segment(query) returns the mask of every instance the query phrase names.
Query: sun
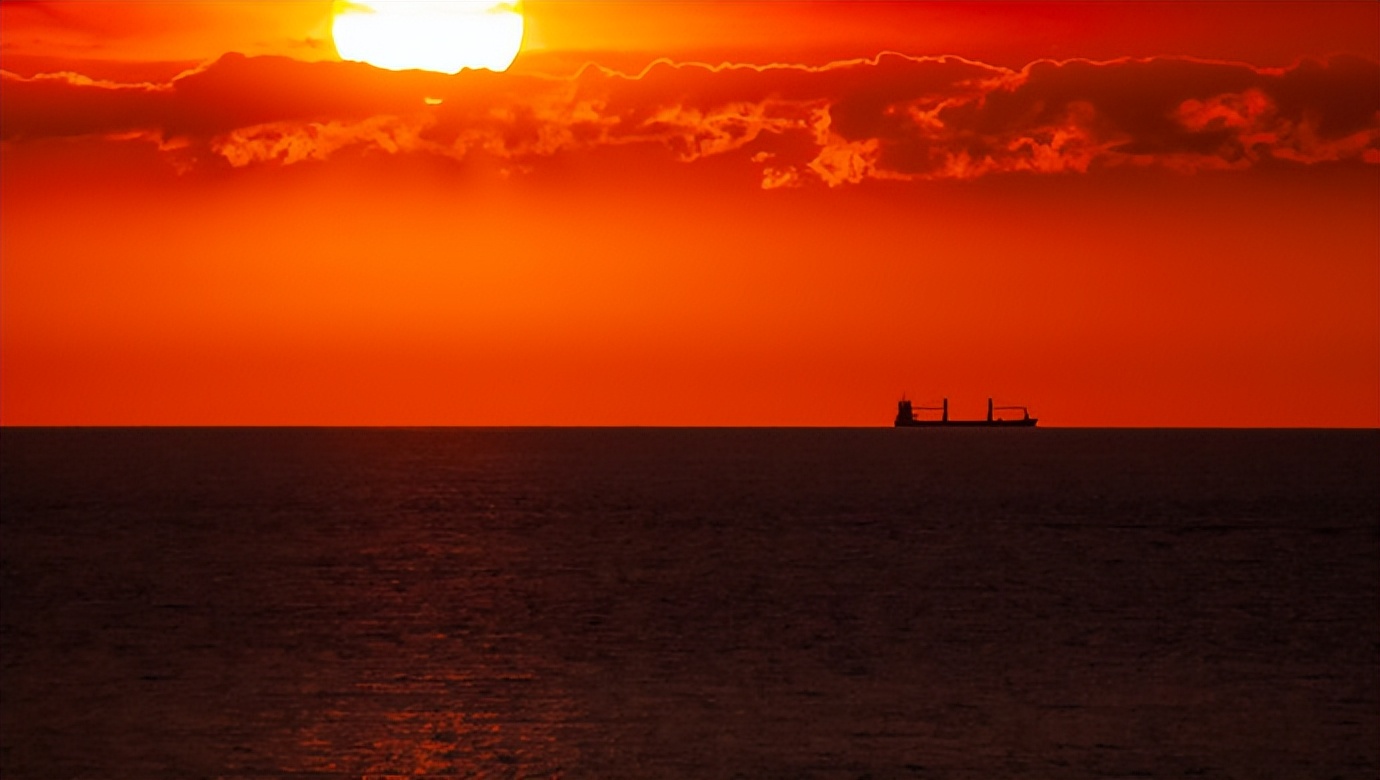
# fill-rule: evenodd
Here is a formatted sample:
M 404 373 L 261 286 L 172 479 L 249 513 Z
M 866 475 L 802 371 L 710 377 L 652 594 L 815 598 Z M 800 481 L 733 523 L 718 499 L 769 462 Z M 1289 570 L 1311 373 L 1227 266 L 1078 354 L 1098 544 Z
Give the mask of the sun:
M 484 0 L 335 0 L 332 21 L 332 36 L 341 59 L 360 61 L 385 69 L 398 70 L 420 69 L 454 74 L 466 68 L 502 71 L 507 69 L 520 50 L 525 24 L 518 2 L 492 2 Z

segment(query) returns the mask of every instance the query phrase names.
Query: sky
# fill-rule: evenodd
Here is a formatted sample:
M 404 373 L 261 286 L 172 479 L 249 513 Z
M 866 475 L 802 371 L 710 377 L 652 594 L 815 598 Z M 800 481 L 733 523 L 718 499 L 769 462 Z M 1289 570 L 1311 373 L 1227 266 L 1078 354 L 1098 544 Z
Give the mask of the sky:
M 333 2 L 5 2 L 0 10 L 0 424 L 15 425 L 889 425 L 902 393 L 923 404 L 949 398 L 954 417 L 982 417 L 989 396 L 1059 426 L 1380 427 L 1380 4 L 1369 2 L 989 2 L 726 0 L 527 0 L 521 49 L 507 70 L 393 71 L 342 58 L 332 37 Z

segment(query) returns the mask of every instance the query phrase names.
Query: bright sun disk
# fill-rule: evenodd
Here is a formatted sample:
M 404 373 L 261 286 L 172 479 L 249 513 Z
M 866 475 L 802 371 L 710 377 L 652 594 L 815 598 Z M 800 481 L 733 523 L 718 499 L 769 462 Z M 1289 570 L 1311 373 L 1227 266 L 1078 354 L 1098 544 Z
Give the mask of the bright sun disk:
M 332 36 L 341 59 L 360 61 L 385 69 L 398 70 L 420 69 L 454 74 L 465 68 L 503 71 L 509 67 L 521 48 L 524 24 L 517 2 L 494 2 L 480 0 L 336 0 L 333 11 Z

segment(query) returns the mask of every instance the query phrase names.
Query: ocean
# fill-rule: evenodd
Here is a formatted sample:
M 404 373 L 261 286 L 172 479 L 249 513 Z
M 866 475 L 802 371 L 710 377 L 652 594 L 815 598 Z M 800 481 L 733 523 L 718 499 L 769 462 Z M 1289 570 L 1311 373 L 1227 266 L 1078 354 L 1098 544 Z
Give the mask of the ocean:
M 943 778 L 1365 778 L 1380 777 L 1380 432 L 1295 430 L 558 429 L 5 429 L 0 434 L 0 774 L 7 780 L 218 778 L 673 778 L 868 780 Z

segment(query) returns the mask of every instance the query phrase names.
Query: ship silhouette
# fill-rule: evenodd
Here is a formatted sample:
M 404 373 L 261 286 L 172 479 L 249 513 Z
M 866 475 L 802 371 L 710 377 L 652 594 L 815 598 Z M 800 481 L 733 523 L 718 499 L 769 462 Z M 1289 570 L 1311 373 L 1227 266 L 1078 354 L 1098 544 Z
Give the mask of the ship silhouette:
M 953 420 L 949 419 L 948 399 L 944 397 L 942 407 L 917 407 L 903 396 L 898 403 L 895 427 L 999 427 L 1035 427 L 1039 419 L 1030 416 L 1026 406 L 994 406 L 993 400 L 989 398 L 986 420 Z M 995 416 L 995 411 L 1020 410 L 1021 417 L 1010 420 Z M 915 411 L 941 411 L 941 419 L 923 419 L 916 416 Z

